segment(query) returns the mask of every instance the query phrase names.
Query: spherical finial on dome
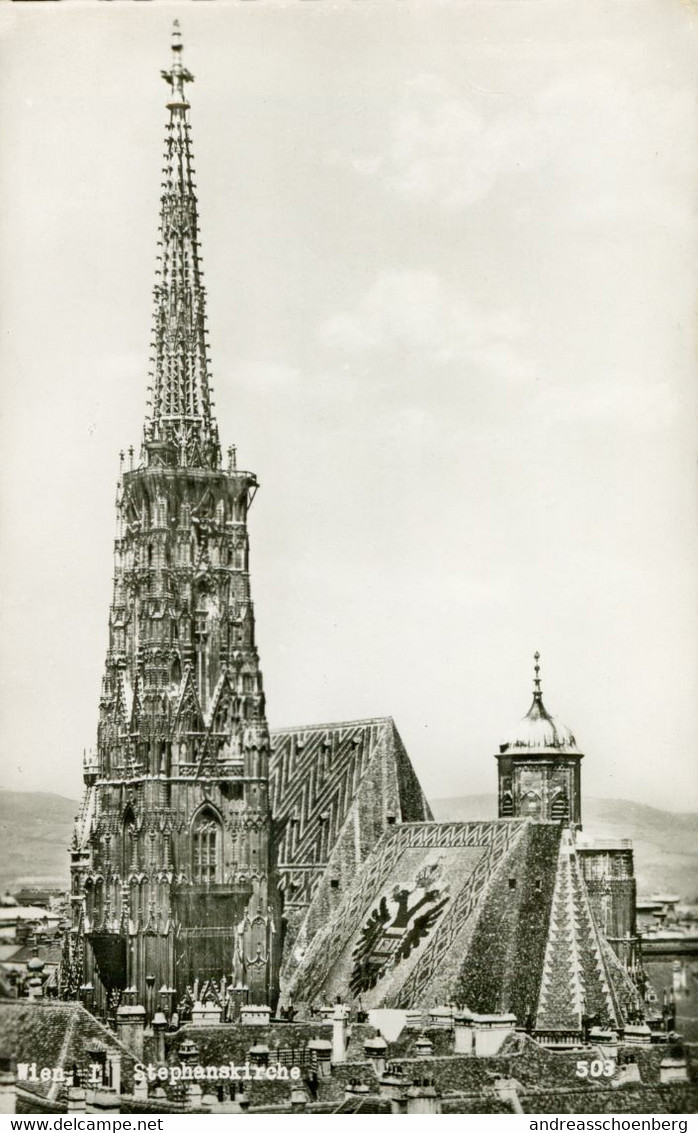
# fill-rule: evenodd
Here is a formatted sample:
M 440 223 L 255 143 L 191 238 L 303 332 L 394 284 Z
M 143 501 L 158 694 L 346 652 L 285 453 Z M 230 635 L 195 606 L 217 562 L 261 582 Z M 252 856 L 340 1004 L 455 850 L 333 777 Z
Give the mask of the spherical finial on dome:
M 540 671 L 539 659 L 540 661 L 540 654 L 537 650 L 534 654 L 534 671 L 535 675 L 534 680 L 534 695 L 539 701 L 542 697 L 541 682 L 539 675 Z

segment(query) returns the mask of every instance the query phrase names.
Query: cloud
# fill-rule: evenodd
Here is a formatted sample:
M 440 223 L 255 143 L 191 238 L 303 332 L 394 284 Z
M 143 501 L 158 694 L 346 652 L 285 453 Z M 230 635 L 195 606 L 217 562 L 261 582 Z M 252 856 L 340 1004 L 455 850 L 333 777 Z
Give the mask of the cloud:
M 346 158 L 335 153 L 335 161 L 349 166 L 359 177 L 379 177 L 386 189 L 409 201 L 436 203 L 447 209 L 460 209 L 485 197 L 504 172 L 529 169 L 545 162 L 549 147 L 549 128 L 546 122 L 524 106 L 508 107 L 493 113 L 478 106 L 476 97 L 468 98 L 447 89 L 442 81 L 432 75 L 423 77 L 406 85 L 402 104 L 392 117 L 384 153 L 359 153 Z
M 423 435 L 431 422 L 462 416 L 472 437 L 480 427 L 488 436 L 494 421 L 500 438 L 509 432 L 515 442 L 524 424 L 527 436 L 539 436 L 544 444 L 549 431 L 572 430 L 571 435 L 590 438 L 600 429 L 621 427 L 635 434 L 655 435 L 674 425 L 681 410 L 678 391 L 672 381 L 614 372 L 540 372 L 532 328 L 516 311 L 477 304 L 463 292 L 448 286 L 442 277 L 431 271 L 381 271 L 353 306 L 328 317 L 317 331 L 321 345 L 341 359 L 344 391 L 355 398 L 359 386 L 364 396 L 388 398 L 393 419 Z M 327 372 L 338 374 L 336 363 Z
M 403 200 L 456 212 L 487 198 L 499 186 L 518 180 L 521 192 L 530 192 L 548 213 L 559 214 L 587 227 L 598 219 L 635 221 L 661 218 L 663 224 L 682 231 L 692 223 L 692 199 L 687 189 L 695 177 L 695 157 L 689 141 L 695 118 L 692 87 L 663 85 L 651 80 L 590 69 L 583 73 L 557 76 L 534 91 L 486 92 L 488 97 L 469 85 L 466 91 L 429 74 L 404 85 L 402 100 L 391 116 L 382 144 L 372 152 L 334 153 L 333 160 Z M 521 183 L 522 173 L 535 177 L 532 190 Z
M 649 381 L 634 381 L 623 376 L 614 377 L 609 375 L 604 379 L 587 382 L 582 397 L 578 388 L 560 385 L 543 388 L 540 392 L 537 409 L 552 426 L 569 425 L 581 426 L 586 422 L 606 422 L 616 428 L 619 422 L 636 433 L 651 434 L 663 431 L 675 423 L 681 408 L 676 386 L 667 380 Z
M 327 319 L 319 329 L 320 342 L 327 348 L 339 351 L 351 357 L 382 356 L 388 353 L 399 354 L 403 359 L 445 368 L 453 364 L 469 364 L 496 377 L 519 381 L 529 375 L 531 367 L 522 350 L 525 326 L 522 320 L 511 311 L 479 309 L 464 292 L 450 290 L 435 272 L 386 270 L 379 273 L 372 284 L 352 309 L 339 312 Z

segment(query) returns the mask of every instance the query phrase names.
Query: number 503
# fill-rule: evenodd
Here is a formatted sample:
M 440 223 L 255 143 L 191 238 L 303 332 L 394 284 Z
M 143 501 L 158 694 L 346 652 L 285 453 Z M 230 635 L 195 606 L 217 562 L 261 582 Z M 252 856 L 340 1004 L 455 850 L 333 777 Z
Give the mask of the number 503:
M 577 1061 L 576 1066 L 576 1076 L 580 1078 L 585 1078 L 590 1077 L 594 1078 L 605 1077 L 612 1077 L 615 1072 L 616 1064 L 614 1060 L 604 1060 L 596 1059 L 592 1061 L 584 1060 Z

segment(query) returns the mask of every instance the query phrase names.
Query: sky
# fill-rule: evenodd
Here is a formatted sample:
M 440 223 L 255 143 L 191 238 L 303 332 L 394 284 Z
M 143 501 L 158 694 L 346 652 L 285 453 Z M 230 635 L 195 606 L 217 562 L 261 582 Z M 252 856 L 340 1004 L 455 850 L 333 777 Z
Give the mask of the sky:
M 110 596 L 119 450 L 139 445 L 145 406 L 159 203 L 171 20 L 178 15 L 193 85 L 189 89 L 217 415 L 222 439 L 262 483 L 250 516 L 252 590 L 271 727 L 392 715 L 430 798 L 494 791 L 496 751 L 531 705 L 533 651 L 540 650 L 545 706 L 572 728 L 584 753 L 583 792 L 684 811 L 696 808 L 696 524 L 695 461 L 696 269 L 696 13 L 680 0 L 460 0 L 140 4 L 61 1 L 0 6 L 0 447 L 0 689 L 3 787 L 80 795 L 82 750 L 94 746 Z

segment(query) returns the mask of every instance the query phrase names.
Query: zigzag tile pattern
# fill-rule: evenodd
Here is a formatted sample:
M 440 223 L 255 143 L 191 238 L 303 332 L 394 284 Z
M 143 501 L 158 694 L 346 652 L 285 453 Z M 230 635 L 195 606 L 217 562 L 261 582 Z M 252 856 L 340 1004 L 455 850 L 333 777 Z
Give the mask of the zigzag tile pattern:
M 602 1024 L 616 1026 L 622 1017 L 612 976 L 606 964 L 601 944 L 599 930 L 594 919 L 577 855 L 572 854 L 570 864 L 572 875 L 576 922 L 578 926 L 579 954 L 584 990 L 584 1008 L 587 1015 L 597 1016 Z
M 487 850 L 464 885 L 457 894 L 441 925 L 415 968 L 396 995 L 387 1000 L 384 1006 L 397 1007 L 406 1007 L 427 1002 L 427 995 L 434 986 L 445 964 L 446 959 L 465 926 L 476 911 L 500 864 L 524 834 L 526 822 L 507 821 L 502 823 L 485 824 L 490 827 L 484 840 Z M 454 845 L 446 841 L 438 845 Z
M 536 1029 L 545 1031 L 553 1029 L 576 1031 L 581 1030 L 584 991 L 577 936 L 576 914 L 569 846 L 563 844 L 560 849 L 554 890 L 536 1021 Z
M 307 908 L 311 900 L 366 777 L 370 772 L 382 785 L 382 791 L 373 795 L 371 813 L 362 813 L 357 850 L 357 864 L 367 856 L 390 821 L 401 822 L 432 817 L 430 811 L 391 718 L 376 719 L 275 730 L 271 735 L 272 753 L 270 772 L 271 805 L 277 831 L 277 856 L 280 874 L 286 890 L 286 907 Z
M 579 864 L 569 839 L 565 837 L 560 847 L 556 877 L 535 1027 L 537 1031 L 567 1030 L 581 1031 L 583 1015 L 596 1016 L 603 1024 L 617 1024 L 619 1014 L 602 954 L 596 926 L 592 916 Z
M 360 924 L 370 903 L 376 898 L 407 848 L 440 849 L 462 847 L 485 848 L 485 854 L 453 902 L 424 957 L 390 1006 L 419 1003 L 445 953 L 450 949 L 466 918 L 473 912 L 497 864 L 527 827 L 525 821 L 465 823 L 410 823 L 388 829 L 364 867 L 334 920 L 316 939 L 289 989 L 297 1001 L 313 998 L 326 979 L 327 975 Z

